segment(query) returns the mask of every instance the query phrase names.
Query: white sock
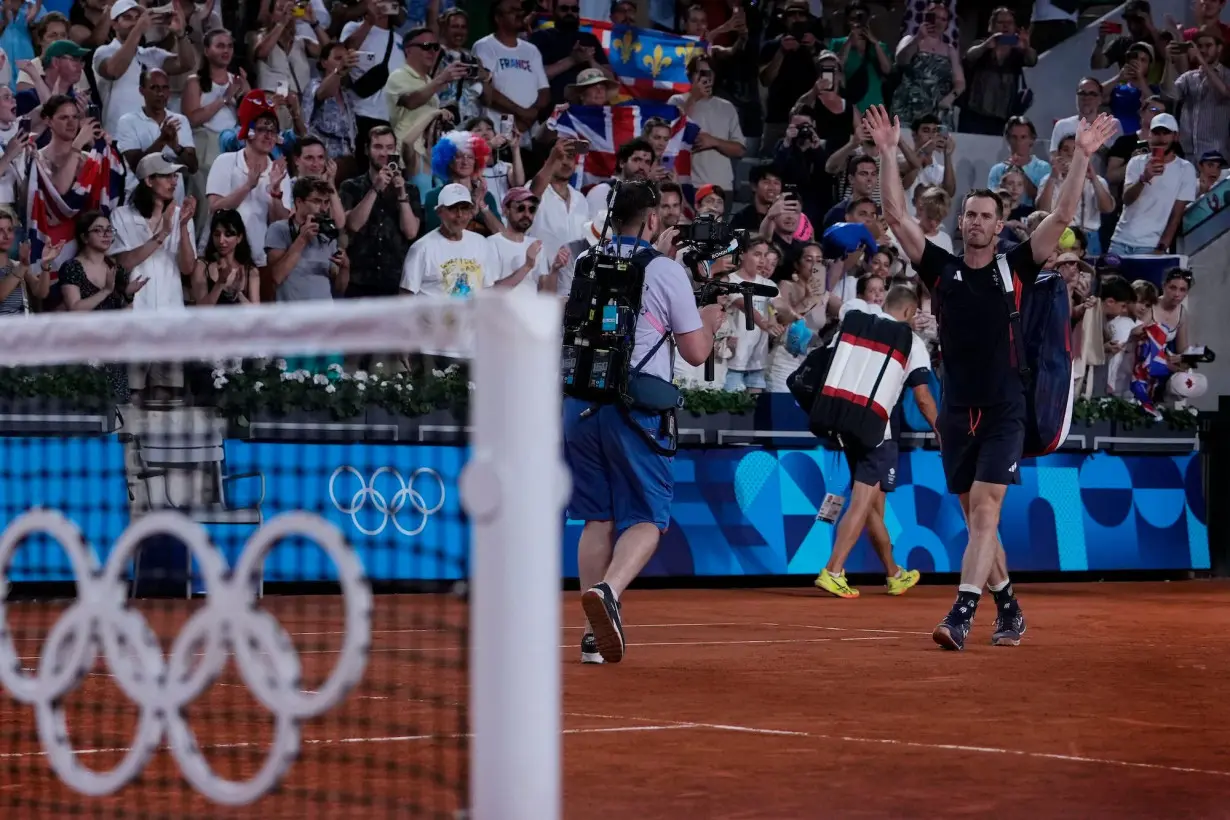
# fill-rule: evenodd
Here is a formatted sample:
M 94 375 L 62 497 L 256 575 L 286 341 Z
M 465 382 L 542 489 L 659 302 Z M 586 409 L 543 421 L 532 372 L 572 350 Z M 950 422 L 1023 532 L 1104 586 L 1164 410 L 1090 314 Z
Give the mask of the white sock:
M 959 585 L 959 592 L 963 592 L 981 596 L 981 589 L 974 585 L 970 584 L 963 584 L 965 583 Z
M 991 592 L 1000 592 L 1004 590 L 1009 584 L 1010 580 L 1006 578 L 1002 583 L 993 585 L 987 585 Z

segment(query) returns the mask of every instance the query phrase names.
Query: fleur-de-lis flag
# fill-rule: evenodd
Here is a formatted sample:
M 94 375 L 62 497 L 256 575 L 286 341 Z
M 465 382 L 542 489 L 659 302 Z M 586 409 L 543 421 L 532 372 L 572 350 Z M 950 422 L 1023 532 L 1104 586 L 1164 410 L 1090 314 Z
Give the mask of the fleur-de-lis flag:
M 687 63 L 694 56 L 704 53 L 706 44 L 696 38 L 665 32 L 628 26 L 613 26 L 610 22 L 582 19 L 579 30 L 591 33 L 597 38 L 607 52 L 611 68 L 621 84 L 621 101 L 633 99 L 638 100 L 663 101 L 675 94 L 690 91 L 690 83 L 687 76 Z M 554 24 L 548 19 L 540 19 L 537 28 L 550 28 Z

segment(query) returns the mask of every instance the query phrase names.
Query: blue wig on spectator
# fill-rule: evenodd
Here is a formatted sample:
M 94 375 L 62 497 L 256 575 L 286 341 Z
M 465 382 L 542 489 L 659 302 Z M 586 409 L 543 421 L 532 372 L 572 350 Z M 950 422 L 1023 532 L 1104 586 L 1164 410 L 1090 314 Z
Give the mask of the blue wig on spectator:
M 452 131 L 443 135 L 432 150 L 432 171 L 435 177 L 446 183 L 452 180 L 450 169 L 453 162 L 458 154 L 471 154 L 474 158 L 476 171 L 481 173 L 486 164 L 490 151 L 488 143 L 477 134 L 467 131 Z

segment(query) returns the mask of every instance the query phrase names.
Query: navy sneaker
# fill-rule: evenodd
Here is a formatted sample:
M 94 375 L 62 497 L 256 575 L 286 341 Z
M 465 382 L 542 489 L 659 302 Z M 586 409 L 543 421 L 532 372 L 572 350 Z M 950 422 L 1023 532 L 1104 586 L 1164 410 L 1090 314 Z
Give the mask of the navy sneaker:
M 1026 622 L 1021 608 L 1018 602 L 1014 598 L 997 608 L 997 614 L 991 642 L 993 646 L 1019 646 L 1026 629 Z
M 582 595 L 582 606 L 593 631 L 593 637 L 599 654 L 604 661 L 610 663 L 617 663 L 622 660 L 626 646 L 620 611 L 621 607 L 609 585 L 604 582 L 592 587 Z
M 583 636 L 581 644 L 581 662 L 584 664 L 601 664 L 605 662 L 598 650 L 597 644 L 592 633 L 587 632 Z
M 953 651 L 962 651 L 972 623 L 970 618 L 961 614 L 954 609 L 937 625 L 932 634 L 933 639 L 941 648 Z

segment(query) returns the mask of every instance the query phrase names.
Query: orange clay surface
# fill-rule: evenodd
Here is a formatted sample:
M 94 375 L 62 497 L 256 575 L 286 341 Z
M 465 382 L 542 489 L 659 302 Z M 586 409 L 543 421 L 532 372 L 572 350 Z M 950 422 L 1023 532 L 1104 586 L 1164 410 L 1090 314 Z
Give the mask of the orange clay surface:
M 1230 818 L 1230 639 L 1230 584 L 1197 581 L 1165 584 L 1019 585 L 1029 630 L 1020 648 L 990 647 L 992 612 L 984 606 L 964 653 L 942 652 L 928 637 L 955 594 L 949 587 L 920 587 L 897 599 L 866 585 L 859 600 L 841 601 L 808 589 L 627 592 L 624 603 L 629 647 L 623 664 L 580 666 L 581 613 L 576 593 L 563 595 L 565 817 L 649 818 Z M 159 751 L 141 779 L 111 798 L 81 799 L 58 784 L 38 751 L 31 708 L 0 698 L 0 817 L 208 817 L 212 818 L 455 817 L 464 781 L 464 676 L 459 664 L 464 608 L 436 596 L 379 596 L 368 678 L 338 711 L 304 724 L 304 748 L 280 792 L 252 809 L 219 809 L 190 794 L 167 751 Z M 255 771 L 272 728 L 231 668 L 191 712 L 199 742 L 220 771 L 235 777 Z M 100 769 L 120 761 L 137 714 L 100 665 L 68 702 L 70 732 L 86 764 Z M 329 598 L 271 598 L 262 607 L 277 614 L 300 648 L 307 687 L 324 678 L 336 650 L 338 619 Z M 161 635 L 173 635 L 189 610 L 182 602 L 157 602 L 146 615 Z M 9 616 L 28 631 L 51 621 L 34 610 Z

